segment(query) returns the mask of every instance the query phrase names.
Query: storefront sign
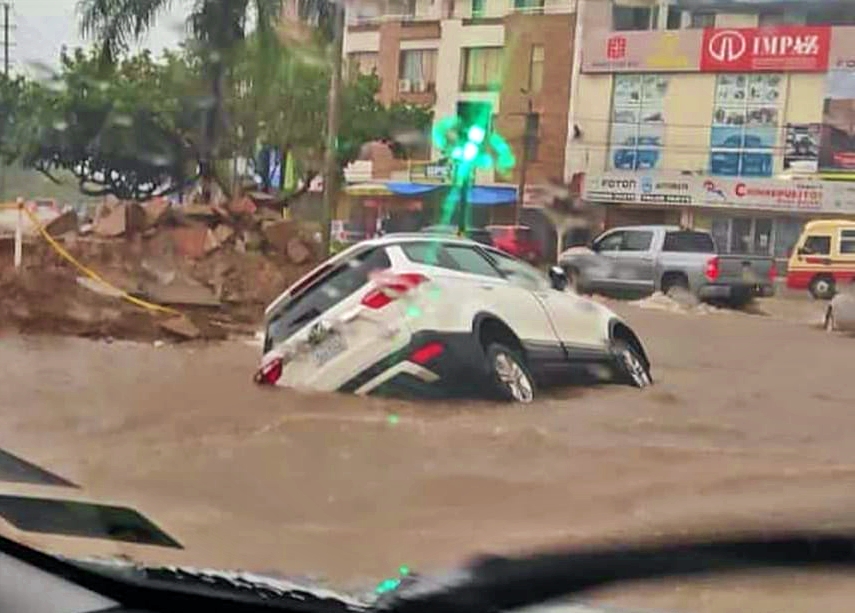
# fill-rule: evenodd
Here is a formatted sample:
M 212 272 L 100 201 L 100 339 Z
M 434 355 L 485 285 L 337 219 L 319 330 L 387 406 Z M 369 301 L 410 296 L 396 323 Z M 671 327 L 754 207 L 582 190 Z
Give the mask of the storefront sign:
M 600 30 L 591 32 L 585 36 L 582 55 L 582 73 L 640 72 L 698 72 L 702 35 L 702 30 L 662 31 L 629 31 L 613 32 Z
M 855 185 L 841 182 L 718 177 L 657 173 L 627 173 L 614 172 L 598 175 L 587 175 L 583 188 L 583 199 L 590 202 L 634 204 L 642 205 L 695 206 L 718 208 L 735 208 L 797 212 L 844 212 L 855 213 Z
M 690 205 L 695 203 L 693 195 L 696 191 L 693 177 L 682 178 L 678 175 L 673 177 L 627 173 L 611 173 L 592 177 L 584 181 L 583 198 L 592 201 L 603 201 L 645 204 Z
M 617 31 L 591 30 L 586 33 L 583 42 L 581 69 L 583 73 L 661 72 L 823 72 L 831 68 L 855 68 L 855 49 L 851 42 L 855 36 L 855 27 L 803 26 L 782 26 L 769 28 L 717 28 L 658 31 Z
M 819 211 L 823 208 L 824 183 L 820 181 L 795 181 L 740 178 L 706 178 L 701 182 L 704 194 L 700 200 L 709 205 L 725 204 L 740 208 L 795 211 Z
M 783 26 L 774 28 L 745 28 L 723 29 L 710 28 L 704 30 L 700 68 L 702 72 L 806 71 L 821 72 L 828 68 L 831 33 L 831 28 L 827 26 Z

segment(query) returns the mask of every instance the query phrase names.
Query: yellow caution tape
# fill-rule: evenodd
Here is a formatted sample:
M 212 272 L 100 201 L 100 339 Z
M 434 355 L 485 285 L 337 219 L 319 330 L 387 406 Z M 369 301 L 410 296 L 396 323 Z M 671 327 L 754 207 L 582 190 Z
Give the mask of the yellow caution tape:
M 25 207 L 23 209 L 39 232 L 53 248 L 57 253 L 72 264 L 90 278 L 116 291 L 119 297 L 135 305 L 151 311 L 165 313 L 175 315 L 182 315 L 179 311 L 168 307 L 148 302 L 133 296 L 110 283 L 98 274 L 81 263 L 73 256 L 49 234 L 45 228 L 39 221 L 34 214 Z

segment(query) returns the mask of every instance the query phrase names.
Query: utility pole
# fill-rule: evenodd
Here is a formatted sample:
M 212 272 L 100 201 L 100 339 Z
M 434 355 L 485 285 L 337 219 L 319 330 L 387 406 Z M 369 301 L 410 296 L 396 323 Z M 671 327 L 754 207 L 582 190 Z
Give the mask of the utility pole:
M 10 3 L 6 1 L 3 5 L 3 12 L 4 18 L 3 22 L 4 34 L 4 76 L 9 77 L 10 59 Z
M 331 224 L 335 210 L 338 191 L 339 168 L 337 152 L 340 110 L 341 104 L 343 40 L 345 24 L 345 8 L 343 2 L 333 1 L 332 5 L 334 12 L 332 55 L 331 61 L 332 67 L 327 112 L 327 128 L 323 178 L 322 223 L 323 248 L 325 257 L 329 255 L 331 246 Z
M 10 66 L 10 2 L 3 2 L 3 27 L 4 37 L 3 41 L 4 57 L 4 76 L 8 81 Z M 0 161 L 0 199 L 5 198 L 6 180 L 6 164 Z
M 536 123 L 537 113 L 533 113 L 533 105 L 531 97 L 527 98 L 527 111 L 524 115 L 525 122 L 520 170 L 518 186 L 518 193 L 514 211 L 515 221 L 515 225 L 519 225 L 520 221 L 520 214 L 524 198 L 528 166 L 531 152 L 535 145 L 538 137 L 536 133 Z

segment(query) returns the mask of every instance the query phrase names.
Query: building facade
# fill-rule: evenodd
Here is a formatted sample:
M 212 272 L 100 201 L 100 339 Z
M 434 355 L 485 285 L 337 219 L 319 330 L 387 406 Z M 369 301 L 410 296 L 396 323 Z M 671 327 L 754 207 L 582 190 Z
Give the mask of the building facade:
M 501 177 L 492 171 L 479 171 L 476 183 L 518 185 L 527 112 L 532 111 L 536 140 L 528 152 L 527 177 L 529 183 L 561 179 L 564 171 L 572 57 L 575 26 L 575 0 L 361 0 L 348 6 L 344 48 L 350 68 L 366 72 L 376 71 L 382 81 L 380 97 L 384 103 L 399 101 L 431 105 L 436 119 L 457 114 L 459 104 L 469 101 L 489 101 L 494 109 L 493 126 L 509 143 L 518 161 L 514 171 Z M 424 166 L 414 171 L 413 164 L 389 159 L 374 162 L 373 179 L 406 179 L 416 181 L 424 177 Z M 428 144 L 423 151 L 423 162 L 436 162 L 441 154 Z
M 607 205 L 607 223 L 679 223 L 712 230 L 722 251 L 736 253 L 768 253 L 784 259 L 806 220 L 824 216 L 855 216 L 855 151 L 855 15 L 843 2 L 689 1 L 683 3 L 595 0 L 584 0 L 578 9 L 582 26 L 581 55 L 570 113 L 571 130 L 567 141 L 565 179 L 584 172 L 583 199 Z

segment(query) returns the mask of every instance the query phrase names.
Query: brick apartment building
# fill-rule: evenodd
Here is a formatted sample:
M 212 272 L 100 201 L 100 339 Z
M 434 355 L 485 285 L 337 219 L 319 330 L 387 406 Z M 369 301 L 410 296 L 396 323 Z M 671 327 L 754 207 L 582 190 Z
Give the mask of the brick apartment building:
M 494 110 L 494 127 L 510 143 L 518 163 L 511 176 L 479 171 L 476 183 L 518 185 L 526 118 L 530 100 L 537 140 L 527 168 L 527 185 L 561 179 L 564 171 L 575 25 L 574 0 L 361 0 L 348 6 L 344 47 L 350 69 L 378 73 L 382 82 L 380 97 L 385 104 L 396 100 L 431 105 L 437 118 L 454 115 L 461 101 L 490 101 Z M 419 179 L 412 172 L 413 165 L 380 156 L 374 158 L 373 179 Z M 424 150 L 425 161 L 437 160 L 438 152 Z

